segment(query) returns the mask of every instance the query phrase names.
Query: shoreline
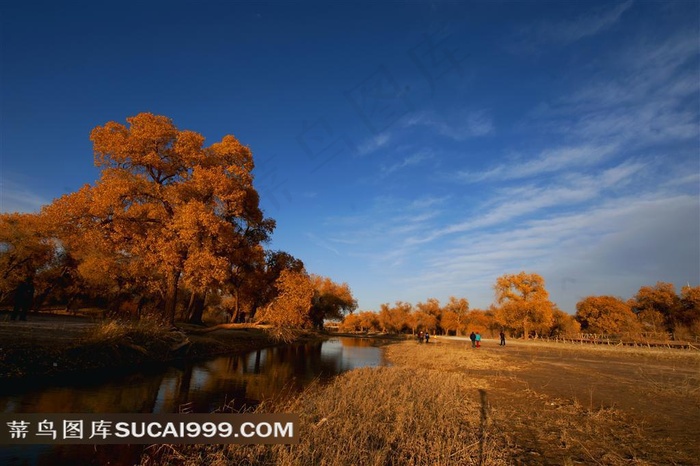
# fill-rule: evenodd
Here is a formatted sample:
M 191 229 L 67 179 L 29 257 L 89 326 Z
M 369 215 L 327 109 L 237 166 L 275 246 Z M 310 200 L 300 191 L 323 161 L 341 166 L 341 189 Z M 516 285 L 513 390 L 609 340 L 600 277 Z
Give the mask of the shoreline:
M 176 322 L 176 329 L 145 327 L 133 323 L 113 324 L 106 322 L 95 322 L 83 317 L 42 314 L 33 314 L 26 322 L 0 321 L 0 381 L 5 385 L 25 384 L 43 380 L 80 378 L 102 373 L 129 372 L 147 369 L 158 365 L 189 361 L 203 360 L 222 355 L 234 355 L 265 348 L 292 343 L 299 343 L 327 339 L 330 335 L 310 331 L 294 333 L 292 338 L 285 341 L 275 338 L 263 328 L 250 327 L 220 328 L 204 327 Z
M 518 344 L 500 347 L 497 340 L 489 340 L 477 350 L 460 341 L 445 339 L 434 345 L 408 341 L 386 346 L 387 366 L 357 368 L 337 376 L 330 384 L 310 387 L 293 399 L 259 406 L 256 412 L 299 412 L 299 445 L 175 445 L 145 452 L 140 465 L 180 464 L 186 466 L 206 464 L 276 464 L 282 466 L 321 464 L 333 465 L 360 464 L 480 464 L 485 465 L 530 464 L 590 464 L 592 459 L 601 458 L 600 464 L 693 464 L 698 455 L 697 439 L 698 383 L 695 373 L 700 363 L 699 353 L 657 349 L 590 348 L 584 345 Z

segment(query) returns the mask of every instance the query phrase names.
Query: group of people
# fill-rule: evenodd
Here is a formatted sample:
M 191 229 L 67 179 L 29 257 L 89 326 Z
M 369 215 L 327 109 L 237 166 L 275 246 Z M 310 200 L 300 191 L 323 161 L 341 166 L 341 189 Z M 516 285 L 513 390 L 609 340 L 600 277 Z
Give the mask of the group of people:
M 476 332 L 476 333 L 472 331 L 469 337 L 471 341 L 472 348 L 480 348 L 481 338 L 480 332 Z M 500 339 L 499 347 L 500 346 L 505 346 L 506 342 L 505 338 L 505 334 L 502 330 L 499 335 Z
M 476 332 L 476 333 L 472 331 L 469 337 L 471 341 L 472 347 L 473 348 L 480 348 L 481 336 L 479 332 Z
M 472 348 L 481 348 L 481 340 L 482 338 L 479 332 L 472 331 L 469 336 L 471 343 Z M 428 343 L 430 338 L 429 333 L 421 331 L 417 334 L 418 342 L 421 343 Z M 502 330 L 499 335 L 500 339 L 499 346 L 505 346 L 506 343 L 505 334 Z

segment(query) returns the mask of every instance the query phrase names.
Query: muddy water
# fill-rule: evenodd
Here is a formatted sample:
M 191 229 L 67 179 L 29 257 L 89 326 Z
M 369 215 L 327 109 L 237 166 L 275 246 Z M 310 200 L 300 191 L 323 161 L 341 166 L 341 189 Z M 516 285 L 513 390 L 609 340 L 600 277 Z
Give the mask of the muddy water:
M 186 411 L 205 413 L 220 409 L 224 405 L 235 408 L 253 406 L 263 400 L 290 396 L 314 381 L 324 382 L 347 370 L 384 364 L 383 353 L 373 340 L 354 338 L 340 338 L 321 342 L 292 345 L 258 350 L 243 355 L 219 357 L 210 361 L 172 366 L 129 374 L 80 377 L 58 384 L 25 387 L 18 384 L 0 387 L 0 413 L 62 413 L 168 413 Z M 0 465 L 24 465 L 131 464 L 138 459 L 141 448 L 76 446 L 0 446 Z

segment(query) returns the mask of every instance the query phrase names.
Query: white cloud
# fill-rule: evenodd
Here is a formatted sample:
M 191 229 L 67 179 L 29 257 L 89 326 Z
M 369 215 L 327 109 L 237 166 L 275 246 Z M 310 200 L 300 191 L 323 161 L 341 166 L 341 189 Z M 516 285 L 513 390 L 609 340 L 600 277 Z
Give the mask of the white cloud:
M 510 180 L 538 176 L 544 174 L 557 172 L 562 170 L 593 165 L 616 152 L 617 146 L 613 144 L 603 145 L 595 145 L 585 144 L 578 146 L 571 146 L 545 150 L 531 160 L 527 160 L 498 165 L 485 171 L 478 172 L 460 171 L 456 176 L 460 179 L 471 182 L 478 182 L 490 180 Z
M 453 166 L 446 156 L 444 166 L 454 187 L 425 184 L 425 193 L 443 193 L 452 187 L 450 198 L 426 197 L 410 206 L 387 202 L 368 210 L 365 218 L 342 232 L 345 238 L 359 238 L 350 253 L 372 265 L 387 293 L 412 302 L 430 297 L 466 296 L 475 307 L 485 307 L 493 300 L 492 285 L 500 274 L 524 270 L 542 273 L 554 300 L 565 310 L 573 313 L 577 300 L 590 294 L 612 294 L 630 297 L 640 286 L 661 281 L 700 283 L 700 175 L 697 154 L 700 137 L 700 83 L 698 34 L 680 30 L 661 40 L 624 36 L 625 44 L 615 43 L 580 68 L 562 75 L 567 79 L 551 89 L 552 94 L 513 131 L 498 127 L 506 142 L 470 139 L 495 134 L 493 119 L 487 111 L 465 111 L 459 116 L 427 111 L 413 114 L 392 128 L 395 135 L 431 133 L 436 144 L 467 141 L 471 150 L 484 150 L 494 162 L 476 170 Z M 544 25 L 538 30 L 540 43 L 557 40 L 565 45 L 613 28 L 633 4 L 630 0 L 563 23 Z M 390 173 L 422 161 L 406 157 L 383 168 Z M 511 156 L 508 147 L 531 147 Z
M 559 146 L 539 153 L 528 161 L 524 157 L 479 171 L 461 171 L 456 179 L 480 183 L 482 203 L 474 208 L 471 218 L 440 226 L 428 235 L 411 237 L 418 245 L 443 245 L 425 265 L 423 275 L 406 279 L 406 286 L 440 282 L 440 290 L 465 289 L 464 293 L 476 306 L 486 306 L 492 299 L 491 287 L 500 274 L 525 270 L 544 274 L 552 297 L 565 310 L 573 313 L 577 300 L 590 294 L 614 294 L 629 298 L 641 286 L 661 280 L 679 284 L 700 282 L 700 190 L 697 157 L 700 136 L 698 97 L 700 81 L 697 64 L 700 50 L 696 34 L 679 33 L 663 42 L 639 44 L 622 50 L 611 50 L 600 62 L 611 61 L 601 68 L 592 65 L 593 74 L 566 96 L 543 104 L 528 116 L 527 131 L 537 130 Z M 610 26 L 630 4 L 623 4 L 599 24 Z M 602 31 L 590 25 L 570 34 L 572 40 L 582 37 L 582 31 Z M 497 181 L 507 186 L 509 180 L 528 180 L 525 185 L 498 188 Z
M 603 57 L 605 65 L 602 71 L 594 72 L 591 79 L 584 80 L 566 96 L 553 102 L 541 104 L 536 111 L 531 114 L 535 127 L 548 133 L 564 135 L 588 142 L 611 143 L 627 149 L 646 147 L 650 145 L 689 140 L 700 137 L 697 96 L 700 91 L 700 76 L 697 65 L 687 66 L 700 58 L 700 45 L 697 40 L 697 33 L 682 32 L 660 43 L 637 44 Z
M 360 215 L 328 218 L 324 223 L 328 231 L 325 235 L 334 243 L 345 245 L 348 255 L 366 260 L 369 265 L 381 270 L 400 266 L 404 259 L 415 253 L 415 247 L 404 240 L 409 236 L 416 234 L 422 235 L 433 228 L 441 214 L 447 198 L 443 197 L 423 196 L 410 201 L 386 197 L 380 197 Z
M 565 45 L 597 34 L 611 28 L 619 20 L 623 13 L 633 6 L 633 0 L 629 0 L 608 9 L 602 10 L 589 14 L 581 15 L 571 20 L 552 23 L 540 23 L 532 28 L 531 32 L 534 36 L 536 42 L 541 43 L 551 43 L 561 45 Z
M 463 141 L 472 138 L 486 136 L 493 134 L 495 130 L 492 118 L 485 110 L 478 110 L 452 116 L 436 115 L 431 112 L 422 112 L 414 114 L 402 122 L 403 126 L 408 128 L 417 126 L 421 126 L 434 130 L 438 134 L 456 141 Z
M 548 288 L 554 300 L 565 310 L 573 312 L 577 301 L 585 295 L 607 293 L 632 295 L 640 286 L 662 280 L 680 283 L 700 281 L 700 241 L 700 206 L 695 196 L 657 193 L 642 197 L 629 196 L 608 201 L 581 211 L 536 219 L 525 220 L 501 231 L 476 230 L 460 235 L 425 263 L 423 274 L 406 280 L 406 285 L 415 286 L 424 283 L 438 284 L 446 290 L 463 289 L 465 294 L 475 306 L 484 307 L 492 301 L 491 287 L 498 276 L 511 271 L 525 270 L 540 273 L 548 279 Z
M 4 179 L 0 179 L 0 212 L 6 213 L 15 212 L 38 212 L 42 206 L 50 203 L 41 196 L 18 184 Z
M 337 255 L 341 255 L 341 253 L 338 249 L 333 246 L 326 240 L 313 233 L 306 233 L 305 236 L 314 244 L 319 247 L 323 248 L 332 252 Z
M 404 158 L 402 160 L 387 167 L 382 167 L 382 172 L 385 176 L 393 173 L 404 168 L 419 164 L 420 163 L 433 157 L 432 153 L 429 151 L 423 151 Z
M 384 132 L 380 133 L 369 139 L 364 142 L 358 146 L 358 153 L 361 155 L 367 155 L 372 153 L 386 146 L 392 139 L 392 134 L 389 130 Z
M 589 174 L 571 172 L 560 176 L 558 182 L 551 182 L 545 185 L 531 184 L 497 189 L 474 211 L 487 212 L 479 215 L 474 215 L 467 219 L 431 230 L 427 235 L 408 238 L 407 243 L 412 245 L 429 243 L 445 236 L 502 225 L 515 220 L 536 214 L 551 208 L 568 208 L 597 199 L 609 189 L 619 187 L 629 182 L 633 176 L 645 167 L 646 163 L 629 160 L 615 166 Z

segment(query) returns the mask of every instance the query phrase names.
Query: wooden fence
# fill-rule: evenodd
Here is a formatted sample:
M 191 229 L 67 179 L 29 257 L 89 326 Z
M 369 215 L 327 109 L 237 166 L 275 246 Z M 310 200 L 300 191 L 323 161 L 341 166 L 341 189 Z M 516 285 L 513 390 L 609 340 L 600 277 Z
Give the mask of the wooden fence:
M 670 334 L 665 336 L 657 334 L 644 334 L 631 336 L 619 335 L 591 334 L 584 334 L 580 334 L 568 337 L 545 337 L 541 339 L 546 341 L 566 343 L 604 345 L 618 346 L 649 347 L 647 348 L 658 347 L 682 349 L 700 350 L 700 343 L 697 336 L 691 341 L 686 340 L 682 341 L 674 340 Z

